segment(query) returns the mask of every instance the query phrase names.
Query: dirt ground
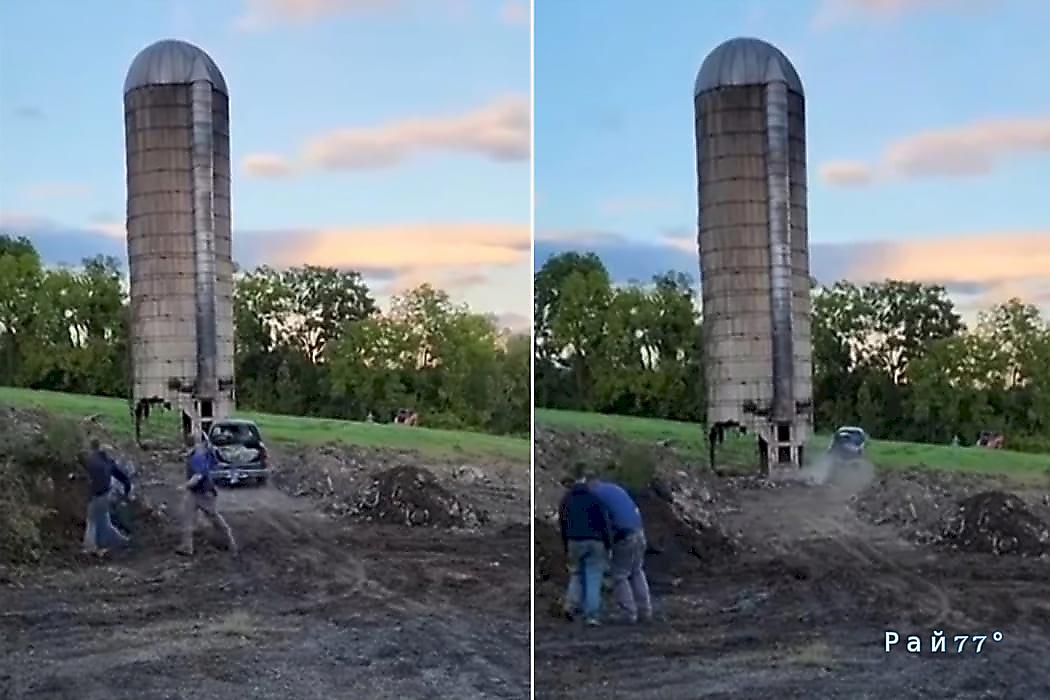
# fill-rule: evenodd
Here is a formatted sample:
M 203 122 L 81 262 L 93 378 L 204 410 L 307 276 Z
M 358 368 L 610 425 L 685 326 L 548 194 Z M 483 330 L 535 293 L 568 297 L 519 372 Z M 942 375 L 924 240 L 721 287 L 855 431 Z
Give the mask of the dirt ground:
M 647 560 L 657 621 L 632 627 L 615 621 L 608 598 L 604 625 L 587 629 L 556 616 L 565 576 L 559 540 L 549 515 L 564 454 L 616 452 L 614 437 L 539 433 L 537 454 L 547 458 L 537 471 L 537 492 L 548 513 L 537 512 L 536 699 L 601 697 L 673 700 L 701 698 L 1050 698 L 1050 671 L 1044 658 L 1050 639 L 1050 567 L 1045 546 L 1050 515 L 1045 489 L 1018 490 L 1002 480 L 906 471 L 828 485 L 775 484 L 756 478 L 722 478 L 686 472 L 677 456 L 661 457 L 658 477 L 667 482 L 640 500 L 651 542 Z M 988 635 L 979 656 L 970 641 L 959 654 L 954 635 Z M 948 653 L 929 651 L 935 630 L 947 636 Z M 652 499 L 677 516 L 677 523 L 652 515 Z M 888 654 L 883 646 L 886 631 L 897 631 L 901 641 Z M 920 654 L 906 651 L 909 634 L 923 637 Z
M 222 489 L 218 500 L 239 541 L 242 555 L 236 560 L 211 541 L 206 526 L 199 528 L 197 555 L 189 561 L 172 554 L 178 535 L 174 518 L 182 472 L 178 450 L 139 453 L 124 447 L 137 464 L 142 511 L 132 525 L 135 545 L 101 563 L 75 553 L 76 541 L 55 550 L 38 566 L 0 569 L 0 698 L 130 699 L 235 698 L 528 698 L 530 667 L 528 465 L 439 462 L 410 454 L 332 446 L 274 449 L 276 475 L 269 486 Z M 410 513 L 409 524 L 368 515 L 398 511 Z

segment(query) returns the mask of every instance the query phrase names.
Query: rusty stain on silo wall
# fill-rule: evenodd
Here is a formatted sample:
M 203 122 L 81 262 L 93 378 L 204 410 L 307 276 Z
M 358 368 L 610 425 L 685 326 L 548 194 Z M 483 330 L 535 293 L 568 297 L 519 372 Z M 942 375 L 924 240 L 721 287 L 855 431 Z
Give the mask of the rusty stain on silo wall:
M 716 48 L 702 64 L 694 89 L 699 211 L 698 226 L 706 363 L 708 424 L 736 422 L 750 427 L 772 445 L 790 443 L 791 460 L 797 461 L 811 424 L 811 366 L 809 277 L 806 194 L 804 97 L 801 81 L 788 59 L 773 46 L 755 39 L 734 39 Z M 790 440 L 777 438 L 777 425 L 790 427 Z
M 133 402 L 163 400 L 196 414 L 195 399 L 212 399 L 216 417 L 232 410 L 234 398 L 232 275 L 230 220 L 229 116 L 226 84 L 216 65 L 202 50 L 183 42 L 161 41 L 141 51 L 129 70 L 124 93 L 127 160 L 127 221 L 131 303 Z

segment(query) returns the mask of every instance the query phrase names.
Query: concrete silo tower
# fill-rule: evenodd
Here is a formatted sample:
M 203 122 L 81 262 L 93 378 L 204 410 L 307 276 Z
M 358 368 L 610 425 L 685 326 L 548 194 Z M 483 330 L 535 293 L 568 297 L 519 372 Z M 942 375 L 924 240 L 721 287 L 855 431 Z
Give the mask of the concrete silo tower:
M 234 409 L 234 387 L 228 88 L 220 71 L 206 52 L 185 42 L 168 40 L 155 43 L 139 53 L 131 64 L 124 87 L 127 181 L 127 225 L 131 307 L 132 395 L 137 431 L 152 405 L 178 408 L 182 414 L 184 436 L 208 427 L 213 419 L 223 417 Z
M 811 354 L 804 95 L 801 80 L 788 59 L 776 47 L 756 39 L 740 38 L 723 43 L 707 56 L 697 76 L 694 95 L 699 207 L 699 235 L 707 388 L 707 420 L 711 427 L 742 426 L 757 435 L 761 463 L 770 469 L 799 467 L 812 424 L 812 359 Z

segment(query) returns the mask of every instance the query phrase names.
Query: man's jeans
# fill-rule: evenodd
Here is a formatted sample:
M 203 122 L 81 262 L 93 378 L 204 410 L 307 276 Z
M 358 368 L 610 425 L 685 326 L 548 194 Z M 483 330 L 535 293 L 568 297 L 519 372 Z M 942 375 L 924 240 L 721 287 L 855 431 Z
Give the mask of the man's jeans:
M 183 553 L 192 554 L 194 547 L 194 529 L 197 511 L 200 511 L 208 519 L 215 529 L 221 532 L 226 542 L 227 549 L 232 552 L 237 552 L 237 546 L 231 529 L 227 522 L 218 511 L 216 503 L 217 498 L 215 493 L 186 491 L 182 506 L 182 539 L 180 549 Z
M 636 530 L 613 544 L 610 572 L 613 585 L 613 594 L 618 605 L 632 621 L 637 619 L 640 613 L 645 618 L 651 617 L 652 612 L 649 588 L 644 570 L 644 560 L 647 544 L 643 530 Z
M 102 495 L 93 497 L 88 504 L 83 542 L 85 552 L 95 552 L 98 548 L 106 549 L 116 546 L 122 546 L 128 543 L 128 538 L 113 527 L 110 510 L 111 500 L 108 492 Z
M 568 545 L 568 565 L 570 576 L 565 601 L 565 609 L 573 614 L 582 607 L 584 617 L 589 620 L 598 618 L 601 605 L 602 580 L 608 565 L 608 554 L 603 542 L 595 540 L 569 540 Z

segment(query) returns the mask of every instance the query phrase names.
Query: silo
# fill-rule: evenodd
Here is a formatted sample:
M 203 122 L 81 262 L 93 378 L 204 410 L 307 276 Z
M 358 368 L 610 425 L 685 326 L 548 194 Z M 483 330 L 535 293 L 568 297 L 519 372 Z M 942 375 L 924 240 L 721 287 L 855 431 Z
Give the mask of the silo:
M 801 80 L 788 58 L 775 47 L 758 39 L 738 38 L 721 44 L 706 57 L 695 81 L 694 97 L 699 213 L 698 245 L 700 258 L 707 387 L 707 421 L 713 427 L 743 426 L 757 436 L 760 460 L 765 467 L 799 467 L 812 425 L 812 395 L 804 94 Z
M 134 58 L 124 84 L 127 184 L 127 226 L 131 305 L 132 397 L 137 429 L 154 404 L 182 411 L 184 434 L 207 428 L 213 419 L 228 415 L 234 408 L 234 386 L 229 131 L 228 89 L 219 68 L 203 50 L 182 41 L 165 40 L 145 48 Z

